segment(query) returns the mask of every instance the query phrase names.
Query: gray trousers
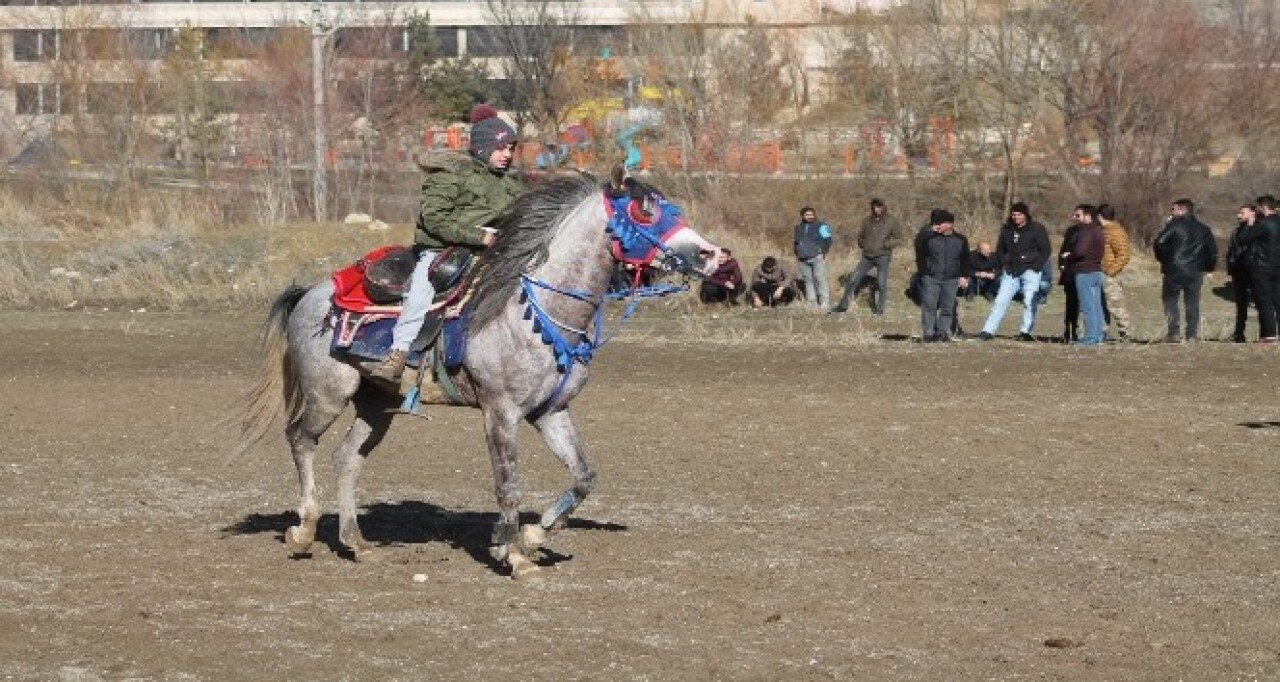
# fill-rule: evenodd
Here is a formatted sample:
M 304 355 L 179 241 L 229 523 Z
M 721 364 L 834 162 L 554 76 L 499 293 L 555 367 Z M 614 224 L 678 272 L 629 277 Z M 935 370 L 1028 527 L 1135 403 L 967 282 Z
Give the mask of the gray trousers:
M 1193 339 L 1198 338 L 1200 315 L 1199 308 L 1203 274 L 1198 274 L 1190 278 L 1165 276 L 1162 281 L 1161 295 L 1167 324 L 1167 337 L 1181 337 L 1178 305 L 1180 296 L 1185 300 L 1186 338 Z
M 841 299 L 836 308 L 848 310 L 858 287 L 868 275 L 872 267 L 876 268 L 877 286 L 873 309 L 878 314 L 882 314 L 885 310 L 887 300 L 889 272 L 891 257 L 890 253 L 879 256 L 871 257 L 863 255 L 851 276 L 846 281 Z
M 950 334 L 952 329 L 957 298 L 958 283 L 956 278 L 946 279 L 938 279 L 925 274 L 921 279 L 922 337 L 927 338 Z
M 805 280 L 805 298 L 808 303 L 824 306 L 829 303 L 829 288 L 827 278 L 827 264 L 825 256 L 819 255 L 812 259 L 806 260 L 798 260 L 799 276 Z

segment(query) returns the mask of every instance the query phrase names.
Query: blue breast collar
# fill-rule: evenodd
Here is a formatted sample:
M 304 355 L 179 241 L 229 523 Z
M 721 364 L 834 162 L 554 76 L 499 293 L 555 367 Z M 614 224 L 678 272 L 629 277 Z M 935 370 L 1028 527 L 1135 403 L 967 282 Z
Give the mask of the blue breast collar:
M 619 333 L 631 317 L 641 299 L 659 297 L 688 290 L 687 286 L 662 285 L 645 287 L 635 286 L 628 292 L 595 293 L 561 288 L 522 273 L 520 283 L 521 289 L 520 302 L 524 304 L 523 318 L 532 322 L 533 331 L 539 334 L 542 342 L 552 347 L 560 378 L 551 395 L 529 414 L 535 420 L 558 402 L 575 366 L 588 364 L 596 351 Z M 606 208 L 610 217 L 606 230 L 612 237 L 612 251 L 619 261 L 647 266 L 659 252 L 669 252 L 663 240 L 685 226 L 680 209 L 662 198 L 655 197 L 652 222 L 637 220 L 632 214 L 633 200 L 630 196 L 616 197 L 606 195 Z M 594 305 L 595 312 L 588 328 L 578 329 L 567 326 L 551 316 L 538 300 L 538 289 Z M 603 329 L 605 300 L 630 298 L 613 333 L 606 336 Z

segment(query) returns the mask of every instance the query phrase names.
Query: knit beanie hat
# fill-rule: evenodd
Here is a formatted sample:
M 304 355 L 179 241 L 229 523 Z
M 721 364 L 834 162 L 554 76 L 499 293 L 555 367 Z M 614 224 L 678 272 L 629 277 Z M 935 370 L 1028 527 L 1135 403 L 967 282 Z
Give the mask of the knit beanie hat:
M 469 123 L 474 124 L 485 119 L 497 116 L 497 111 L 491 105 L 484 103 L 479 103 L 474 106 L 469 115 Z
M 493 107 L 486 104 L 477 104 L 471 112 L 472 129 L 471 127 L 469 150 L 471 154 L 482 160 L 487 160 L 493 151 L 518 142 L 518 138 L 514 129 L 499 117 Z
M 940 225 L 946 223 L 954 223 L 954 215 L 945 209 L 935 208 L 930 212 L 930 225 Z
M 1028 205 L 1023 202 L 1015 202 L 1010 209 L 1010 213 L 1020 213 L 1030 218 L 1031 214 Z

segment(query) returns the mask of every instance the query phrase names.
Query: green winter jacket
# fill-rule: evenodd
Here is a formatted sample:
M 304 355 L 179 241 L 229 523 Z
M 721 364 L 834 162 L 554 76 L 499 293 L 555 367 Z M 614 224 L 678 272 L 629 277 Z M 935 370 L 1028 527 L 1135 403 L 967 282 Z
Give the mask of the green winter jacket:
M 422 198 L 416 223 L 414 241 L 421 248 L 439 250 L 451 245 L 465 245 L 474 252 L 482 249 L 486 232 L 480 227 L 491 226 L 494 219 L 524 188 L 511 174 L 499 175 L 490 171 L 486 164 L 470 155 L 453 152 L 441 152 L 427 155 L 419 165 L 427 173 L 422 185 Z

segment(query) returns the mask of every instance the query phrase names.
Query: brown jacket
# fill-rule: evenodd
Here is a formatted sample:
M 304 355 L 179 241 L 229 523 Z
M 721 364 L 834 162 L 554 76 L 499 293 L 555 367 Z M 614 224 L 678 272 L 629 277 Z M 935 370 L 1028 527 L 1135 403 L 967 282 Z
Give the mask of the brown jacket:
M 763 264 L 757 265 L 752 274 L 751 285 L 766 284 L 776 287 L 779 286 L 786 288 L 791 288 L 794 278 L 780 259 L 772 273 L 763 271 Z
M 1115 277 L 1125 268 L 1130 261 L 1130 242 L 1125 228 L 1121 223 L 1114 221 L 1103 221 L 1104 247 L 1101 265 L 1103 273 L 1108 277 Z

